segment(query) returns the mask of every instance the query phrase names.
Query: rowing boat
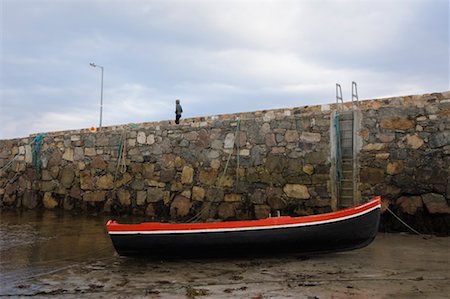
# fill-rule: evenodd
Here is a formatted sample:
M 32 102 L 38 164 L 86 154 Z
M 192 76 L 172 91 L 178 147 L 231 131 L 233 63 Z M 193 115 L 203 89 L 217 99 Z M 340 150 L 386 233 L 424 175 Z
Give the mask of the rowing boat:
M 275 253 L 306 253 L 329 252 L 351 250 L 364 247 L 371 243 L 377 234 L 380 216 L 381 198 L 378 196 L 366 203 L 346 209 L 323 214 L 297 217 L 283 216 L 257 220 L 199 223 L 173 223 L 147 222 L 136 224 L 121 224 L 110 219 L 106 225 L 108 233 L 117 252 L 121 255 L 143 255 L 156 257 L 189 256 L 216 256 L 246 254 Z

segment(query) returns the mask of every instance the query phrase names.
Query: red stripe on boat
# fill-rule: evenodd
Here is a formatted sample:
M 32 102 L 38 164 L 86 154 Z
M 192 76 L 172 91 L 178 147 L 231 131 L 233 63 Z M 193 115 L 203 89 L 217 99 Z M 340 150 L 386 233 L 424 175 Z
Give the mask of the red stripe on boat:
M 285 216 L 268 218 L 261 220 L 230 221 L 226 222 L 198 223 L 178 223 L 174 224 L 170 223 L 148 222 L 137 224 L 120 224 L 114 221 L 110 220 L 106 224 L 108 232 L 129 232 L 162 231 L 181 231 L 202 230 L 252 228 L 261 228 L 269 226 L 273 226 L 299 224 L 303 224 L 337 220 L 368 211 L 381 206 L 381 197 L 377 196 L 372 200 L 364 204 L 346 209 L 324 214 L 296 217 Z

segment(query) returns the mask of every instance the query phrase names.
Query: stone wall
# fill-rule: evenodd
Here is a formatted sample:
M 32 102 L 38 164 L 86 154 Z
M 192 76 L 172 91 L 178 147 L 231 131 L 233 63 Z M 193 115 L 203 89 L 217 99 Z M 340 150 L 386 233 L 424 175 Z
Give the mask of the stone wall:
M 416 96 L 412 96 L 364 102 L 361 108 L 363 113 L 361 136 L 363 140 L 363 145 L 360 155 L 360 189 L 363 195 L 378 194 L 382 195 L 384 208 L 389 207 L 406 221 L 420 228 L 422 232 L 450 233 L 450 92 Z M 403 230 L 403 226 L 388 213 L 383 213 L 382 230 Z
M 1 141 L 0 165 L 4 168 L 9 159 L 16 157 L 11 166 L 1 172 L 0 193 L 2 206 L 29 209 L 38 208 L 111 212 L 115 214 L 137 214 L 162 219 L 216 218 L 234 219 L 264 218 L 280 209 L 283 214 L 300 215 L 330 211 L 330 152 L 329 141 L 330 115 L 328 106 L 274 110 L 183 120 L 179 126 L 169 122 L 148 123 L 105 128 L 100 132 L 92 133 L 87 130 L 49 133 L 45 137 L 35 162 L 41 162 L 40 167 L 33 166 L 32 149 L 37 147 L 33 144 L 34 137 Z
M 284 215 L 303 215 L 330 211 L 337 206 L 333 193 L 334 176 L 333 163 L 332 125 L 330 121 L 335 104 L 234 114 L 182 120 L 179 126 L 168 121 L 136 124 L 103 128 L 101 132 L 91 133 L 88 129 L 49 133 L 45 135 L 40 151 L 33 154 L 35 136 L 19 139 L 0 141 L 0 203 L 2 208 L 29 209 L 39 208 L 119 214 L 145 215 L 149 218 L 166 220 L 211 219 L 238 219 L 263 218 L 279 210 Z M 382 195 L 384 208 L 388 207 L 426 232 L 448 233 L 450 225 L 450 92 L 363 101 L 359 104 L 361 149 L 357 155 L 360 181 L 358 185 L 363 201 L 375 195 Z M 383 217 L 382 230 L 402 229 L 386 212 Z M 346 103 L 344 109 L 351 109 L 351 103 Z

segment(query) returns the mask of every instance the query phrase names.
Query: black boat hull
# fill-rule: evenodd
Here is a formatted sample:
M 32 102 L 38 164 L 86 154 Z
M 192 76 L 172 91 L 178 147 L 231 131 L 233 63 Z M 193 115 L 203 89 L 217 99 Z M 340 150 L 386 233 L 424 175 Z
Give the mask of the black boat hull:
M 115 248 L 118 253 L 125 256 L 142 255 L 153 257 L 207 257 L 238 255 L 254 255 L 280 253 L 315 253 L 351 250 L 367 246 L 376 237 L 380 216 L 380 209 L 376 208 L 364 214 L 347 219 L 332 222 L 294 227 L 285 227 L 266 229 L 258 229 L 220 232 L 176 233 L 147 234 L 143 233 L 127 234 L 115 233 L 110 235 Z

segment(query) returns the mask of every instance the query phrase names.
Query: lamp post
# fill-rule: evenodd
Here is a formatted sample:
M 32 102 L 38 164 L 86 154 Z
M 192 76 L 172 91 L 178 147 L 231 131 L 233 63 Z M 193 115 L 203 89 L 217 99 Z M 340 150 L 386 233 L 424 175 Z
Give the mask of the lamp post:
M 99 129 L 103 128 L 102 127 L 102 115 L 103 97 L 103 81 L 104 67 L 99 65 L 97 65 L 94 63 L 90 63 L 90 66 L 95 67 L 93 68 L 97 67 L 101 68 L 101 92 L 100 109 L 100 120 Z

